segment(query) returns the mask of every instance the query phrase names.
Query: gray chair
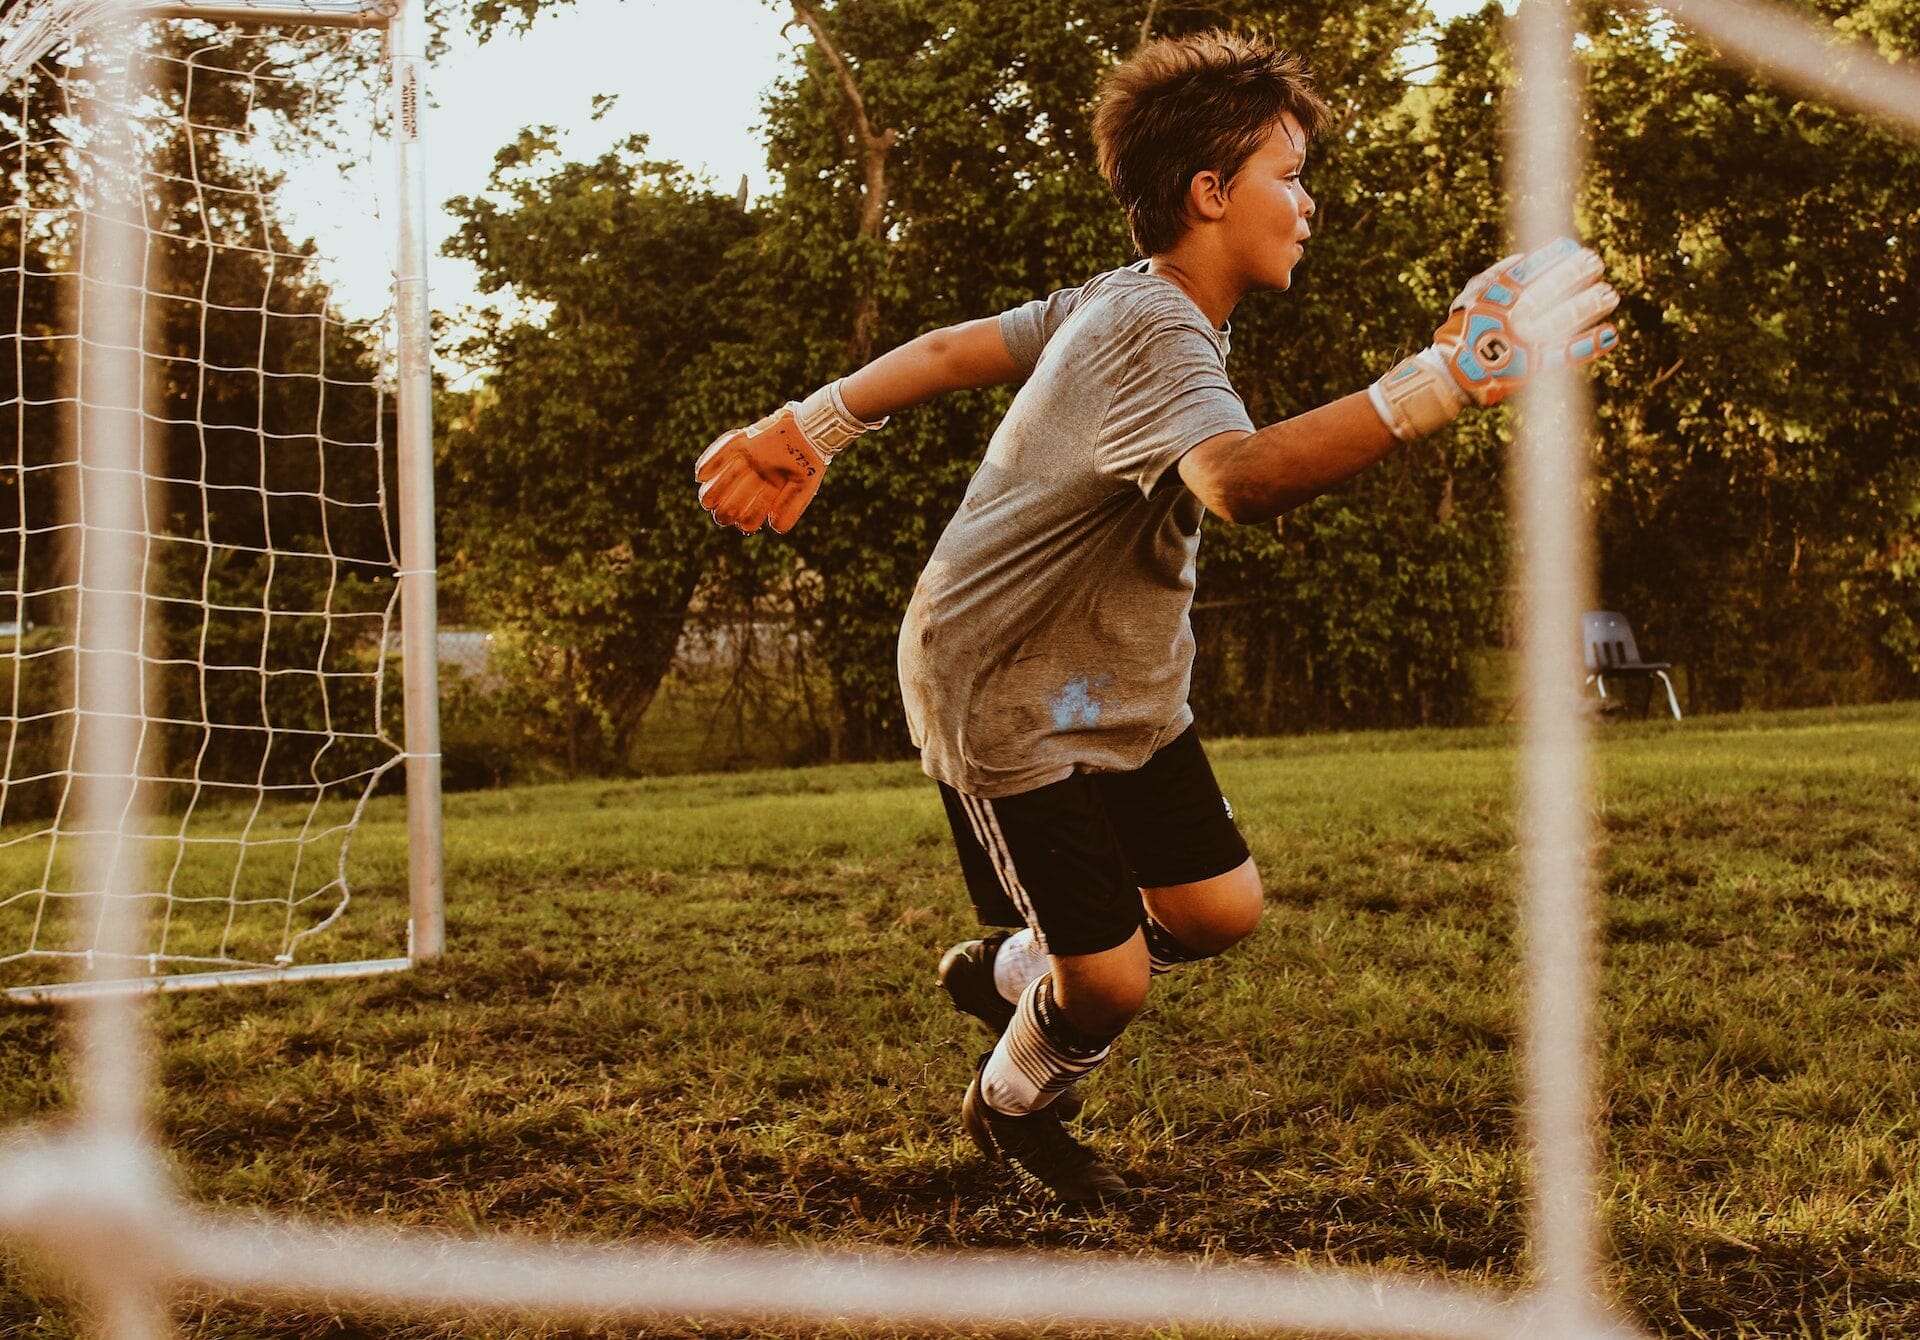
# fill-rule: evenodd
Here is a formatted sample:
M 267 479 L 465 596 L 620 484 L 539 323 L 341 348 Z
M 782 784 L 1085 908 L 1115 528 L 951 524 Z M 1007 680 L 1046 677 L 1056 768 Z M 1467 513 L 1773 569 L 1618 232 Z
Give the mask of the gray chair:
M 1590 611 L 1582 615 L 1582 637 L 1587 675 L 1586 683 L 1595 686 L 1601 699 L 1608 700 L 1607 678 L 1652 680 L 1656 678 L 1664 685 L 1673 718 L 1678 721 L 1682 715 L 1669 672 L 1672 663 L 1642 661 L 1629 621 L 1622 614 L 1610 611 Z M 1643 716 L 1650 710 L 1652 689 L 1649 681 Z

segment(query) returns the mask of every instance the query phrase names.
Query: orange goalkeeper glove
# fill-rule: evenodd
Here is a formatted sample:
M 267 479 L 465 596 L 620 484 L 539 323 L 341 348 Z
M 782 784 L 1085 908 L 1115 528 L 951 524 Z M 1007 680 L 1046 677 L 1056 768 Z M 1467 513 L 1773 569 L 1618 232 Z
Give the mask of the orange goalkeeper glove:
M 1584 365 L 1612 349 L 1619 339 L 1613 324 L 1594 324 L 1617 306 L 1619 296 L 1604 280 L 1600 257 L 1564 236 L 1526 256 L 1510 255 L 1471 280 L 1452 304 L 1430 347 L 1400 362 L 1369 389 L 1374 407 L 1397 438 L 1407 443 L 1447 425 L 1469 406 L 1492 406 L 1526 385 L 1534 375 L 1565 364 Z
M 855 417 L 846 408 L 836 381 L 800 402 L 792 402 L 745 429 L 731 430 L 712 443 L 695 463 L 700 502 L 718 524 L 754 534 L 764 523 L 780 534 L 790 530 L 814 498 L 831 458 L 861 433 L 884 425 L 885 419 L 871 424 Z

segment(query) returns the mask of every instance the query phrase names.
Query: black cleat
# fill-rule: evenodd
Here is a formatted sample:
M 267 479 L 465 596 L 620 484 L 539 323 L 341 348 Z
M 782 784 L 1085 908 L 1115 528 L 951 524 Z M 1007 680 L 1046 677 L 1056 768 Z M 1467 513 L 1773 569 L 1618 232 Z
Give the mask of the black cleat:
M 948 950 L 939 964 L 938 981 L 957 1009 L 981 1021 L 996 1039 L 1001 1035 L 1013 1018 L 1015 1007 L 1001 996 L 994 980 L 994 963 L 1001 945 L 1010 937 L 1008 932 L 1000 931 L 981 939 L 961 942 Z
M 1001 996 L 994 980 L 994 963 L 1001 945 L 1009 938 L 1010 932 L 998 931 L 982 939 L 965 941 L 950 948 L 943 957 L 938 968 L 938 980 L 958 1010 L 981 1021 L 997 1039 L 1012 1021 L 1016 1007 Z M 1085 1100 L 1077 1081 L 1057 1097 L 1052 1105 L 1062 1120 L 1075 1120 L 1084 1109 Z
M 989 1108 L 981 1093 L 980 1077 L 987 1060 L 983 1056 L 962 1102 L 962 1122 L 975 1144 L 990 1161 L 1009 1163 L 1064 1204 L 1110 1206 L 1129 1200 L 1133 1191 L 1123 1178 L 1092 1149 L 1073 1138 L 1062 1124 L 1058 1101 L 1029 1115 L 1009 1116 Z

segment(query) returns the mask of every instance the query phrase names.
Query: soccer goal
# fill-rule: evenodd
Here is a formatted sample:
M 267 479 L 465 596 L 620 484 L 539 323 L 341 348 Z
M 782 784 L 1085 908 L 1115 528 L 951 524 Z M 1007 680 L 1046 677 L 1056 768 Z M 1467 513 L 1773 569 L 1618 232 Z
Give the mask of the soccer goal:
M 44 1002 L 98 990 L 161 990 L 394 971 L 443 949 L 428 328 L 419 145 L 419 60 L 388 40 L 398 5 L 387 0 L 17 0 L 0 11 L 0 665 L 0 983 L 15 1001 Z M 85 897 L 77 845 L 101 820 L 85 816 L 87 717 L 133 717 L 139 761 L 125 804 L 141 817 L 118 898 L 137 909 L 138 936 L 102 939 L 100 904 Z M 118 707 L 86 704 L 78 663 L 115 600 L 132 597 L 137 634 L 119 653 L 131 697 Z M 349 879 L 349 849 L 374 796 L 405 785 L 407 866 Z M 88 457 L 78 444 L 117 420 L 135 445 L 124 463 Z M 117 577 L 88 548 L 117 533 L 133 565 Z M 342 219 L 370 225 L 315 243 L 308 234 Z M 105 23 L 138 25 L 133 42 L 100 41 Z M 132 489 L 123 519 L 108 514 L 113 487 Z
M 1535 1278 L 1516 1293 L 1396 1270 L 1299 1267 L 1281 1251 L 1162 1261 L 1073 1249 L 989 1252 L 824 1248 L 807 1242 L 556 1243 L 550 1233 L 471 1236 L 363 1221 L 296 1220 L 185 1201 L 166 1177 L 146 1099 L 156 1049 L 137 1000 L 105 992 L 76 1007 L 73 1120 L 0 1134 L 0 1239 L 55 1265 L 91 1308 L 95 1334 L 138 1340 L 172 1334 L 172 1300 L 183 1295 L 394 1319 L 523 1318 L 604 1326 L 853 1327 L 1060 1334 L 1078 1328 L 1420 1337 L 1422 1340 L 1610 1340 L 1642 1332 L 1611 1314 L 1599 1210 L 1588 732 L 1576 633 L 1592 562 L 1581 497 L 1587 455 L 1585 399 L 1562 378 L 1537 380 L 1515 462 L 1527 693 L 1520 824 L 1526 997 L 1529 1253 Z M 13 328 L 15 421 L 28 422 L 40 408 L 18 388 L 37 339 L 87 344 L 87 382 L 51 416 L 82 416 L 84 462 L 93 475 L 51 463 L 37 479 L 69 473 L 85 526 L 63 521 L 16 524 L 12 552 L 87 543 L 45 587 L 16 585 L 15 613 L 50 621 L 64 598 L 78 607 L 69 644 L 79 702 L 57 752 L 85 818 L 23 824 L 23 844 L 66 888 L 77 877 L 97 898 L 83 905 L 42 897 L 48 918 L 85 906 L 109 953 L 146 932 L 139 910 L 179 902 L 128 882 L 131 850 L 199 831 L 175 803 L 160 824 L 137 816 L 142 792 L 199 796 L 209 769 L 177 776 L 157 764 L 162 730 L 216 729 L 168 704 L 178 643 L 155 608 L 174 599 L 161 544 L 191 544 L 151 523 L 173 477 L 142 468 L 170 422 L 153 387 L 177 365 L 152 351 L 170 289 L 154 295 L 148 192 L 102 191 L 77 278 L 64 282 L 137 300 L 89 305 L 69 335 L 44 334 L 21 317 L 40 271 L 16 267 Z M 1727 56 L 1830 102 L 1920 136 L 1920 72 L 1847 44 L 1828 27 L 1755 0 L 1662 0 L 1661 10 L 1702 33 Z M 1517 240 L 1525 247 L 1573 214 L 1580 106 L 1572 0 L 1522 0 L 1513 27 L 1526 135 L 1514 138 Z M 424 533 L 402 529 L 402 549 L 379 560 L 342 559 L 341 587 L 364 566 L 404 586 L 410 694 L 430 684 L 434 646 Z M 404 246 L 395 381 L 404 451 L 409 413 L 425 429 L 424 294 Z M 423 805 L 432 784 L 432 716 L 400 751 L 381 728 L 347 739 L 341 750 L 380 746 L 389 757 L 342 772 L 356 797 L 403 753 Z M 16 212 L 12 225 L 52 251 L 75 247 L 73 214 Z M 59 152 L 125 163 L 124 118 L 95 116 L 95 140 Z M 424 500 L 426 462 L 419 455 L 398 481 L 415 507 Z M 244 723 L 262 749 L 259 773 L 288 726 Z M 264 829 L 280 802 L 247 797 L 232 808 Z M 324 647 L 348 641 L 349 608 L 322 623 Z M 39 852 L 24 831 L 55 833 L 68 847 Z M 403 28 L 418 35 L 425 0 L 408 0 Z M 315 763 L 305 789 L 322 791 L 333 762 Z M 394 78 L 403 119 L 412 75 Z M 22 720 L 9 735 L 9 788 Z M 421 955 L 426 916 L 416 916 L 414 950 Z

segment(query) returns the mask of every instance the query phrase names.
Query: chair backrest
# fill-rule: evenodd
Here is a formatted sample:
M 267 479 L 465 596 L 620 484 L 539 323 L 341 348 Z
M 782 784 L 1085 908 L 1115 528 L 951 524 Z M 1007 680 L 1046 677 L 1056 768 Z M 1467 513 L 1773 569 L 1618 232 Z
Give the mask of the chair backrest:
M 1610 611 L 1589 611 L 1582 615 L 1582 638 L 1586 668 L 1591 673 L 1603 670 L 1636 666 L 1642 663 L 1630 624 L 1622 614 Z

